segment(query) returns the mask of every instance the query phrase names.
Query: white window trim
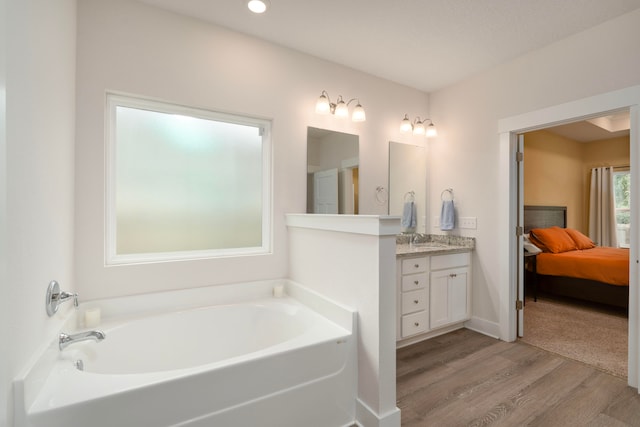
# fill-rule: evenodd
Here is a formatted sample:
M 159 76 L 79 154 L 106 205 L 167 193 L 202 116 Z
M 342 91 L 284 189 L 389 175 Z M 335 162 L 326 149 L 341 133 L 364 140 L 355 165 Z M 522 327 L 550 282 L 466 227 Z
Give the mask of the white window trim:
M 614 175 L 630 174 L 630 168 L 628 167 L 623 167 L 619 168 L 614 168 Z M 623 248 L 630 248 L 630 244 L 625 243 L 618 241 L 618 247 Z M 615 207 L 615 211 L 616 215 L 619 211 L 629 211 L 630 213 L 631 208 L 619 208 Z M 616 230 L 618 229 L 618 225 L 616 220 Z
M 105 266 L 191 260 L 228 257 L 262 255 L 272 253 L 272 166 L 271 121 L 255 117 L 241 116 L 184 106 L 132 96 L 107 92 L 105 112 L 105 218 Z M 257 127 L 260 128 L 262 138 L 262 165 L 263 169 L 262 184 L 262 245 L 254 247 L 150 253 L 120 255 L 116 254 L 116 233 L 117 229 L 115 204 L 116 196 L 116 119 L 116 110 L 118 106 L 154 111 L 171 114 L 180 114 L 205 119 Z

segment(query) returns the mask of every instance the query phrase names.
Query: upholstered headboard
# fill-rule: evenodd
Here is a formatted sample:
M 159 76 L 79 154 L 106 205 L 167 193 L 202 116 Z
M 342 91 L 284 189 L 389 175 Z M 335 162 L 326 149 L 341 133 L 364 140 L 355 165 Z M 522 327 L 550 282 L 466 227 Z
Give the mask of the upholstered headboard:
M 545 228 L 555 226 L 566 228 L 566 206 L 524 206 L 524 232 L 527 233 L 534 228 Z

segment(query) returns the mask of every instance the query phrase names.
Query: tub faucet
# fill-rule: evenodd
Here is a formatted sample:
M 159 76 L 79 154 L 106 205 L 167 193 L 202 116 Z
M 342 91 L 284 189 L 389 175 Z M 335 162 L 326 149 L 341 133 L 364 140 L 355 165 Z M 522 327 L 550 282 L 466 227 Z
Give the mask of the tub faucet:
M 60 290 L 60 286 L 57 281 L 53 280 L 49 284 L 46 295 L 46 311 L 49 316 L 53 316 L 57 312 L 58 308 L 61 303 L 72 299 L 75 308 L 78 308 L 78 293 L 71 293 Z
M 62 350 L 68 346 L 74 343 L 89 340 L 93 340 L 97 342 L 104 340 L 106 336 L 104 332 L 98 330 L 94 330 L 70 335 L 63 332 L 59 334 L 59 349 Z

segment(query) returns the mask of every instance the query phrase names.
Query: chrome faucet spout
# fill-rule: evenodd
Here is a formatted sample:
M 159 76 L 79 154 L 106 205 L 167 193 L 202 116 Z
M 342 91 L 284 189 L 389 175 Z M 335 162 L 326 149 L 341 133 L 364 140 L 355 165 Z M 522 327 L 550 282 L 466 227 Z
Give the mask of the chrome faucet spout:
M 59 334 L 59 349 L 62 350 L 68 346 L 74 343 L 89 340 L 93 340 L 97 342 L 101 341 L 105 339 L 106 335 L 105 333 L 99 330 L 91 330 L 93 331 L 88 331 L 70 335 L 63 332 Z

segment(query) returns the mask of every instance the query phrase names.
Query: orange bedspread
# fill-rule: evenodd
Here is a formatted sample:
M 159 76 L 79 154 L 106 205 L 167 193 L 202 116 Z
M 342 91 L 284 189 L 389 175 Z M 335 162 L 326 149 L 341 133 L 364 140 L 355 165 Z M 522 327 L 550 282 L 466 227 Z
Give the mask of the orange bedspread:
M 569 277 L 593 280 L 614 285 L 629 286 L 629 249 L 598 247 L 592 249 L 576 250 L 554 254 L 545 252 L 539 254 L 536 261 L 538 274 Z

